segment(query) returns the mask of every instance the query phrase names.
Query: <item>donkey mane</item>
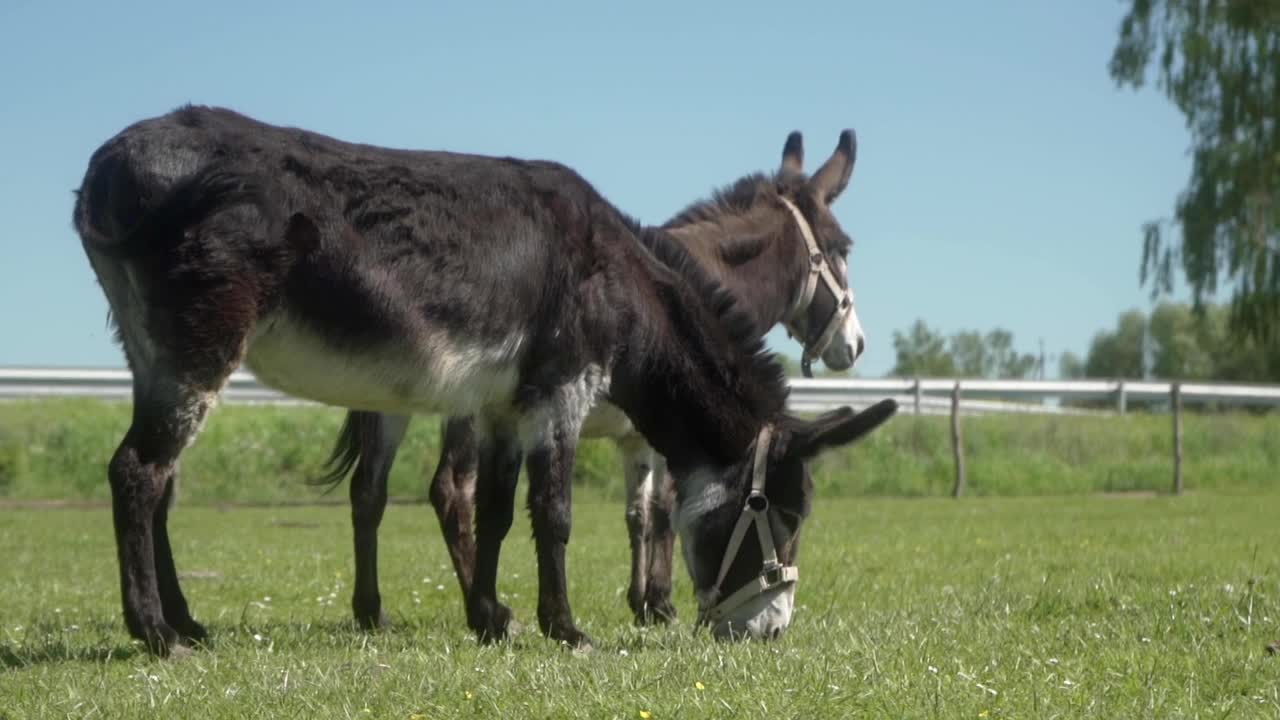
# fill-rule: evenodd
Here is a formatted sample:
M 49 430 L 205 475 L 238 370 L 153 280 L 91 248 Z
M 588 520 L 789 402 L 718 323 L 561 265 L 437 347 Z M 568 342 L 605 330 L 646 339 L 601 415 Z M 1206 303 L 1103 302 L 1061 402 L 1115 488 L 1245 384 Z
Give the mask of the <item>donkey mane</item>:
M 694 202 L 678 213 L 661 227 L 671 229 L 699 222 L 716 222 L 725 217 L 748 212 L 764 196 L 768 198 L 786 197 L 798 207 L 806 217 L 817 217 L 812 194 L 804 191 L 807 183 L 807 177 L 795 172 L 782 172 L 770 174 L 756 172 L 742 177 L 736 181 L 713 191 L 709 198 Z M 825 250 L 846 255 L 850 249 L 849 239 L 841 233 L 835 233 L 828 237 L 818 236 L 819 243 L 829 245 Z
M 767 328 L 759 328 L 735 297 L 707 272 L 685 245 L 660 228 L 638 228 L 636 233 L 642 245 L 660 263 L 678 276 L 685 285 L 673 284 L 670 291 L 689 294 L 675 300 L 689 313 L 700 305 L 718 321 L 723 337 L 708 334 L 707 329 L 695 323 L 683 322 L 686 327 L 679 340 L 697 342 L 707 351 L 696 355 L 715 365 L 715 374 L 734 395 L 746 401 L 746 409 L 755 424 L 771 421 L 784 408 L 789 392 L 783 367 L 766 347 L 763 336 Z

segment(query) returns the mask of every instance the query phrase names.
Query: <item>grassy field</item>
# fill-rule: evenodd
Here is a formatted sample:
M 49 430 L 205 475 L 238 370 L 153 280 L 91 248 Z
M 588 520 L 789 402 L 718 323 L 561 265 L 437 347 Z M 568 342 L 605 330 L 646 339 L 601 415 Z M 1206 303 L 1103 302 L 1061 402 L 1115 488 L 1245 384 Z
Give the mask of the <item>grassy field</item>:
M 151 660 L 128 641 L 121 621 L 108 510 L 0 510 L 0 717 L 401 718 L 500 717 L 658 718 L 1005 717 L 1204 718 L 1280 717 L 1280 660 L 1264 650 L 1280 637 L 1280 529 L 1277 496 L 1194 493 L 1190 496 L 822 500 L 805 532 L 798 614 L 790 632 L 778 642 L 726 646 L 692 632 L 690 589 L 682 569 L 675 588 L 682 620 L 673 627 L 645 631 L 631 626 L 624 600 L 626 553 L 620 505 L 579 502 L 568 566 L 575 612 L 597 647 L 586 656 L 567 652 L 540 638 L 534 627 L 535 576 L 527 525 L 521 517 L 508 542 L 500 587 L 527 629 L 510 643 L 481 648 L 469 637 L 434 519 L 425 507 L 393 506 L 383 527 L 383 594 L 397 629 L 365 635 L 349 624 L 350 557 L 347 515 L 340 507 L 225 509 L 180 507 L 172 521 L 178 562 L 195 615 L 211 628 L 214 647 L 180 661 Z
M 976 495 L 1032 495 L 1167 490 L 1171 476 L 1171 436 L 1169 416 L 1134 413 L 1123 417 L 1045 417 L 1013 416 L 966 418 L 964 428 L 969 493 Z M 184 454 L 181 493 L 184 502 L 210 503 L 229 501 L 269 503 L 315 500 L 320 491 L 304 482 L 318 472 L 328 454 L 342 418 L 342 411 L 317 407 L 227 406 L 216 411 L 194 446 Z M 110 496 L 104 468 L 128 424 L 129 404 L 78 400 L 0 403 L 0 498 L 101 500 Z M 824 496 L 934 496 L 948 494 L 952 481 L 952 459 L 947 418 L 899 416 L 854 448 L 825 455 L 815 467 L 815 482 Z M 1188 415 L 1185 424 L 1185 476 L 1187 489 L 1248 493 L 1277 488 L 1275 468 L 1280 467 L 1280 415 Z M 390 481 L 392 495 L 423 498 L 440 449 L 436 418 L 417 418 L 400 452 Z M 581 496 L 601 500 L 621 500 L 622 480 L 617 455 L 610 441 L 584 441 L 575 470 Z

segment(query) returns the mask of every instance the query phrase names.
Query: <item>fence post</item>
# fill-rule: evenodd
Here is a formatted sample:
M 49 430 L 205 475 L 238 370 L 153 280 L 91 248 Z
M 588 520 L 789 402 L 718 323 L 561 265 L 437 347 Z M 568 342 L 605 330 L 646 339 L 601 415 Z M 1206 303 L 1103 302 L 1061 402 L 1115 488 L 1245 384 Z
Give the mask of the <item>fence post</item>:
M 922 411 L 922 386 L 920 378 L 916 377 L 914 383 L 914 414 L 918 416 Z
M 962 496 L 966 482 L 966 478 L 962 442 L 960 420 L 960 398 L 961 390 L 960 383 L 958 380 L 953 387 L 951 402 L 951 435 L 955 465 L 955 484 L 953 490 L 953 497 L 957 498 Z
M 1122 380 L 1118 382 L 1117 399 L 1118 413 L 1124 415 L 1127 410 L 1127 390 L 1126 383 Z
M 1183 490 L 1183 478 L 1182 467 L 1183 455 L 1182 438 L 1183 434 L 1181 412 L 1182 400 L 1180 383 L 1174 382 L 1171 386 L 1171 408 L 1173 428 L 1173 461 L 1174 467 L 1173 490 L 1174 495 L 1180 495 Z

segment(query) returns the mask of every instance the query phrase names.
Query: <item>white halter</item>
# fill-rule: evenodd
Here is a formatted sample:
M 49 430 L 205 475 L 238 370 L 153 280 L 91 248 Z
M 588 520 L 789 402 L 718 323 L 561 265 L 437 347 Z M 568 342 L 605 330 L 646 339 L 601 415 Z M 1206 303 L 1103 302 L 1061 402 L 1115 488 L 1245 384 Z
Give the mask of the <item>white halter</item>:
M 814 343 L 804 345 L 801 365 L 804 377 L 812 377 L 811 364 L 825 351 L 839 329 L 853 310 L 853 295 L 851 290 L 841 287 L 822 252 L 808 223 L 798 208 L 789 200 L 784 197 L 778 197 L 794 216 L 807 247 L 810 267 L 801 292 L 784 322 L 785 327 L 790 335 L 804 342 L 806 337 L 798 330 L 797 321 L 808 311 L 813 299 L 820 278 L 836 301 L 836 308 L 827 324 Z
M 764 425 L 757 438 L 751 472 L 751 489 L 737 523 L 730 537 L 711 596 L 713 604 L 699 608 L 698 624 L 718 624 L 733 611 L 756 597 L 776 588 L 796 583 L 798 579 L 798 568 L 793 565 L 783 565 L 779 562 L 773 539 L 769 516 L 769 503 L 764 493 L 768 456 L 772 433 L 772 426 Z M 756 527 L 762 558 L 762 569 L 755 578 L 725 598 L 717 600 L 728 571 L 740 548 L 749 527 L 752 523 Z

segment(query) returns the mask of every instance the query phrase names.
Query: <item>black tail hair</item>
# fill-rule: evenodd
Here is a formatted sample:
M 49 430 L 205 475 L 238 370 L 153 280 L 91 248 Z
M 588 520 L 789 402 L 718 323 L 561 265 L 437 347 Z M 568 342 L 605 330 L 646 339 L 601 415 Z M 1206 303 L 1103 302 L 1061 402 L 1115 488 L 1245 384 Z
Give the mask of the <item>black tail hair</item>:
M 176 237 L 187 227 L 221 210 L 240 204 L 253 204 L 264 210 L 267 206 L 261 187 L 249 176 L 210 166 L 179 181 L 155 207 L 149 211 L 121 238 L 114 242 L 104 242 L 100 233 L 81 233 L 94 250 L 119 259 L 126 259 L 141 256 L 154 247 L 158 239 Z
M 306 481 L 310 485 L 327 485 L 326 494 L 334 489 L 345 479 L 361 458 L 363 448 L 372 447 L 381 442 L 381 427 L 376 413 L 349 411 L 346 416 L 329 458 L 326 461 L 324 474 Z

